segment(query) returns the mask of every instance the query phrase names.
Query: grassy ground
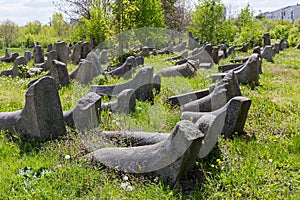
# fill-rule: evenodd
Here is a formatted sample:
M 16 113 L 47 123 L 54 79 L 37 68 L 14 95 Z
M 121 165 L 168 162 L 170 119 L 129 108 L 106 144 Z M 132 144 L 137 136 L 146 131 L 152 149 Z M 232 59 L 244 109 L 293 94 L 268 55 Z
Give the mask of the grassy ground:
M 0 132 L 0 199 L 188 199 L 235 199 L 239 198 L 250 199 L 300 199 L 300 92 L 300 51 L 293 49 L 288 49 L 276 56 L 273 63 L 263 62 L 263 73 L 260 77 L 260 85 L 253 90 L 246 86 L 241 86 L 243 96 L 249 97 L 252 102 L 245 128 L 246 134 L 236 136 L 232 139 L 220 139 L 218 145 L 207 159 L 199 160 L 193 172 L 187 176 L 185 180 L 181 182 L 183 189 L 171 190 L 158 180 L 149 180 L 142 177 L 135 177 L 128 175 L 129 180 L 124 180 L 124 174 L 112 172 L 100 166 L 92 165 L 81 158 L 85 151 L 77 135 L 72 130 L 68 130 L 68 135 L 62 139 L 48 142 L 40 145 L 22 142 L 18 136 L 10 134 L 4 131 Z M 188 79 L 180 78 L 167 78 L 162 80 L 163 86 L 161 94 L 156 97 L 153 104 L 146 102 L 137 102 L 136 111 L 129 116 L 120 115 L 103 112 L 101 116 L 101 128 L 108 130 L 137 130 L 170 132 L 180 117 L 179 109 L 172 109 L 164 103 L 165 97 L 193 90 L 206 88 L 210 82 L 205 78 L 207 72 L 201 71 L 193 78 Z M 27 84 L 31 79 L 15 79 L 0 77 L 0 112 L 14 111 L 23 108 L 25 101 L 24 95 L 27 89 Z M 69 87 L 59 90 L 64 110 L 69 110 L 75 105 L 78 99 L 88 91 L 88 87 L 83 87 L 73 82 Z M 154 66 L 155 70 L 171 64 L 155 58 L 149 58 L 145 62 Z M 0 70 L 12 68 L 11 64 L 4 64 L 0 63 Z M 123 82 L 127 80 L 114 80 L 108 83 Z

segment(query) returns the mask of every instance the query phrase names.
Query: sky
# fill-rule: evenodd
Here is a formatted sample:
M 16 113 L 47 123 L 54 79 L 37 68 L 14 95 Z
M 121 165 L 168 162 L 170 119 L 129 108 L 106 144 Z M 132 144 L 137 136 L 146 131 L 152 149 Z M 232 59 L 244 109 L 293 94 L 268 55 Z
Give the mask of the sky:
M 7 19 L 12 20 L 20 26 L 24 26 L 27 22 L 31 22 L 35 20 L 39 20 L 43 24 L 48 24 L 53 13 L 57 12 L 57 10 L 53 4 L 51 0 L 0 0 L 0 23 Z M 283 0 L 285 1 L 279 0 L 221 0 L 226 6 L 230 5 L 230 9 L 232 14 L 236 14 L 249 3 L 255 14 L 259 14 L 260 10 L 262 12 L 272 11 L 286 6 L 295 5 L 300 2 L 300 0 Z

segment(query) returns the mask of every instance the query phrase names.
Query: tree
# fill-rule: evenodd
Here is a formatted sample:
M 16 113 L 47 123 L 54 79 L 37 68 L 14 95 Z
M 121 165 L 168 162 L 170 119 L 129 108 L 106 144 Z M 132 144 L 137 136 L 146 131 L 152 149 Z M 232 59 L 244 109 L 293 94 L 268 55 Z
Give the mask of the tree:
M 56 35 L 59 39 L 60 40 L 62 40 L 66 38 L 70 29 L 70 25 L 66 22 L 65 21 L 63 15 L 60 13 L 56 13 L 52 15 L 51 25 Z
M 0 26 L 0 36 L 3 40 L 5 44 L 6 47 L 9 47 L 9 44 L 17 38 L 18 32 L 18 27 L 13 21 L 6 19 Z
M 42 25 L 40 21 L 36 20 L 35 21 L 27 23 L 25 26 L 25 30 L 26 34 L 31 34 L 36 35 L 40 33 Z
M 224 14 L 225 8 L 224 4 L 221 3 L 220 0 L 199 0 L 198 5 L 196 5 L 196 9 L 193 13 L 192 11 L 191 25 L 190 29 L 194 35 L 198 36 L 202 43 L 207 42 L 214 44 L 223 40 L 222 38 L 218 38 L 216 37 L 218 29 L 222 29 L 222 23 L 224 22 L 225 18 Z

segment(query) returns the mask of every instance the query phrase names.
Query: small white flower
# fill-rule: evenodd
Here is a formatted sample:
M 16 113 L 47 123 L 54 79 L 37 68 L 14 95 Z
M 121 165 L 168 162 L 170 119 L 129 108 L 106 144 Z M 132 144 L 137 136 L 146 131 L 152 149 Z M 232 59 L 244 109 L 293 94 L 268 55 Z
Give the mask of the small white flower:
M 125 182 L 123 183 L 121 183 L 121 188 L 126 191 L 129 192 L 133 190 L 133 187 L 129 184 L 131 183 Z
M 273 161 L 273 159 L 269 159 L 269 162 L 272 163 Z
M 155 177 L 154 182 L 158 183 L 157 182 L 159 181 L 159 177 Z
M 129 180 L 128 176 L 125 175 L 123 178 L 123 181 L 128 181 Z
M 65 158 L 67 160 L 71 159 L 70 158 L 70 155 L 66 155 Z

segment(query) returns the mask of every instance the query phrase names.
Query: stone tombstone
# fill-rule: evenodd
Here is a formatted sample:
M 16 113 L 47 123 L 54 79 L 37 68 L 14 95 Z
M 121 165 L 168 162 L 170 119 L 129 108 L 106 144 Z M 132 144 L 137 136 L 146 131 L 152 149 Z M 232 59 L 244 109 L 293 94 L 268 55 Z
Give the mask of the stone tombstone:
M 50 73 L 53 78 L 54 78 L 55 82 L 59 89 L 61 87 L 68 86 L 70 84 L 70 80 L 66 65 L 66 64 L 57 60 L 53 60 L 51 64 L 51 71 Z
M 82 59 L 77 68 L 71 73 L 70 74 L 70 78 L 73 79 L 74 79 L 81 84 L 89 84 L 95 77 L 99 75 L 98 71 L 94 66 L 92 62 L 84 59 Z
M 228 49 L 227 54 L 227 56 L 231 56 L 229 55 L 233 54 L 235 55 L 235 47 L 234 46 L 230 46 Z
M 280 50 L 282 51 L 286 48 L 286 44 L 285 39 L 283 36 L 280 41 Z
M 193 49 L 197 48 L 198 43 L 197 42 L 194 38 L 193 34 L 191 34 L 193 33 L 189 31 L 188 34 L 188 49 L 192 50 Z
M 204 48 L 208 53 L 212 58 L 213 51 L 213 48 L 211 44 L 205 44 Z
M 105 49 L 101 52 L 100 58 L 99 59 L 101 64 L 106 64 L 109 60 L 109 59 L 108 55 L 109 51 Z
M 268 46 L 265 46 L 262 52 L 262 56 L 261 54 L 262 58 L 263 58 L 270 62 L 274 61 L 273 60 L 273 47 L 270 45 L 266 45 Z
M 150 51 L 149 47 L 145 46 L 143 47 L 142 48 L 142 52 L 141 50 L 140 56 L 147 57 L 151 56 L 150 55 Z
M 214 48 L 213 46 L 212 56 L 214 63 L 217 64 L 219 63 L 219 51 L 220 47 L 216 46 Z
M 28 62 L 29 61 L 32 59 L 32 55 L 31 51 L 28 51 L 28 50 L 24 52 L 24 56 Z
M 263 37 L 264 41 L 264 47 L 269 46 L 267 45 L 271 45 L 270 34 L 271 33 L 268 32 L 264 33 Z
M 38 45 L 34 47 L 33 54 L 34 63 L 36 64 L 43 63 L 44 61 L 44 52 L 41 46 L 39 45 Z
M 75 128 L 81 133 L 99 127 L 100 123 L 100 119 L 101 99 L 102 97 L 96 94 L 97 93 L 90 92 L 81 98 L 75 107 L 75 108 L 70 111 L 68 111 L 63 113 L 66 124 L 70 127 Z
M 81 42 L 76 43 L 74 46 L 73 51 L 70 57 L 71 61 L 72 61 L 76 64 L 78 64 L 80 62 L 82 49 L 82 43 L 84 42 L 79 41 Z
M 47 52 L 51 52 L 50 51 L 54 50 L 53 44 L 51 43 L 47 45 Z
M 67 44 L 64 42 L 56 42 L 54 45 L 54 49 L 56 50 L 58 61 L 62 62 L 66 64 L 67 64 L 69 55 L 68 54 L 69 51 L 68 50 Z
M 90 43 L 86 42 L 84 42 L 81 47 L 81 59 L 85 59 L 90 52 L 92 51 L 92 47 Z
M 44 141 L 58 138 L 60 136 L 65 135 L 66 131 L 64 124 L 62 109 L 60 100 L 56 85 L 54 79 L 48 76 L 45 76 L 40 79 L 30 86 L 26 94 L 26 101 L 25 106 L 22 110 L 13 112 L 5 113 L 0 113 L 0 129 L 5 130 L 12 132 L 17 132 L 28 138 L 33 139 L 40 141 Z

